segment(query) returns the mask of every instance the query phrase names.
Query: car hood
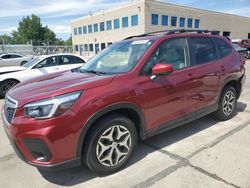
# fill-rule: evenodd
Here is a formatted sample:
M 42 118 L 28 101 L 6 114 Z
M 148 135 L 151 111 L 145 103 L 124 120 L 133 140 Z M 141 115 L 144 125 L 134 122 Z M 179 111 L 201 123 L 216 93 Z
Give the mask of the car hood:
M 27 69 L 25 67 L 17 66 L 10 66 L 8 67 L 0 67 L 0 74 L 10 73 L 13 72 L 21 71 Z
M 47 98 L 63 94 L 81 90 L 85 90 L 105 85 L 111 82 L 115 75 L 110 75 L 100 76 L 90 73 L 84 73 L 74 72 L 70 71 L 66 71 L 47 75 L 23 82 L 19 84 L 10 90 L 7 95 L 9 95 L 18 101 L 18 108 L 28 103 Z

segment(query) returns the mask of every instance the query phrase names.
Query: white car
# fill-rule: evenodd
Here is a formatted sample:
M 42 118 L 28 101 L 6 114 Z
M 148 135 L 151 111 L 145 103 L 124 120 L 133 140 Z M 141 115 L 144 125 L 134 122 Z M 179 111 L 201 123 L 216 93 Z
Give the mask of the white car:
M 0 67 L 16 66 L 20 66 L 26 63 L 34 57 L 30 56 L 23 56 L 19 54 L 15 53 L 8 53 L 6 54 L 0 54 Z
M 51 73 L 67 70 L 72 69 L 79 67 L 85 63 L 87 61 L 83 57 L 71 54 L 55 54 L 57 55 L 53 55 L 45 56 L 35 57 L 31 60 L 22 66 L 4 67 L 0 68 L 0 94 L 3 98 L 4 97 L 8 90 L 17 84 L 24 81 L 37 77 Z

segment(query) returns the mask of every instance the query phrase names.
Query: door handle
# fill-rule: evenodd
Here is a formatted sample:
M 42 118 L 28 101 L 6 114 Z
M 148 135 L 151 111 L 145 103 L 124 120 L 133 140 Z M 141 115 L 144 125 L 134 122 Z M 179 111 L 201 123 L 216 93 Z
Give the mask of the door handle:
M 187 75 L 187 79 L 193 79 L 192 73 L 190 73 Z
M 223 66 L 221 66 L 221 71 L 225 71 L 225 67 Z

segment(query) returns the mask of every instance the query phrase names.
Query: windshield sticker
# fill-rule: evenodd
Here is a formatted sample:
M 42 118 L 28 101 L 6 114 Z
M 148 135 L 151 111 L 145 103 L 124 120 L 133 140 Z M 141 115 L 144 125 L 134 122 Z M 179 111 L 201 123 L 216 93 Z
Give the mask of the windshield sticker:
M 148 40 L 137 40 L 139 41 L 135 41 L 131 43 L 132 45 L 139 44 L 146 44 L 150 41 Z

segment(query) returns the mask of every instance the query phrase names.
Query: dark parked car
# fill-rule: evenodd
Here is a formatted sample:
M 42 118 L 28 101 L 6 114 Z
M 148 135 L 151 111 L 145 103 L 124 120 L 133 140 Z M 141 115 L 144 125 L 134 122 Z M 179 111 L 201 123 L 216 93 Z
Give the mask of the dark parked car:
M 248 56 L 248 50 L 245 48 L 240 47 L 238 44 L 233 44 L 234 47 L 239 54 L 245 58 L 249 57 Z
M 44 76 L 18 84 L 7 93 L 2 114 L 5 129 L 10 141 L 18 156 L 26 162 L 39 168 L 50 169 L 60 169 L 79 165 L 83 162 L 92 170 L 101 174 L 109 174 L 120 170 L 130 158 L 137 144 L 138 139 L 144 139 L 192 121 L 212 113 L 221 121 L 228 120 L 235 115 L 237 100 L 240 96 L 245 78 L 245 59 L 240 56 L 234 48 L 229 40 L 220 36 L 201 33 L 187 32 L 173 31 L 161 36 L 146 35 L 131 37 L 108 47 L 93 58 L 80 68 Z
M 246 48 L 247 50 L 247 57 L 249 60 L 250 56 L 250 39 L 235 39 L 237 40 L 232 40 L 233 43 L 238 45 L 243 48 Z

